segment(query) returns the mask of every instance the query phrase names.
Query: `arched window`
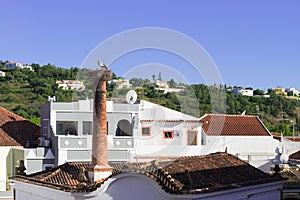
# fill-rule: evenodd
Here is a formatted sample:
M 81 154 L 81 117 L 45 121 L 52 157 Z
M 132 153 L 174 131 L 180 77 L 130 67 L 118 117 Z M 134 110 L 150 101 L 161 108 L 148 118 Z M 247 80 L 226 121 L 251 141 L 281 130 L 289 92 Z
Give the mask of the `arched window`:
M 132 127 L 129 121 L 124 119 L 123 119 L 119 121 L 117 125 L 116 136 L 131 136 L 133 135 L 132 131 Z

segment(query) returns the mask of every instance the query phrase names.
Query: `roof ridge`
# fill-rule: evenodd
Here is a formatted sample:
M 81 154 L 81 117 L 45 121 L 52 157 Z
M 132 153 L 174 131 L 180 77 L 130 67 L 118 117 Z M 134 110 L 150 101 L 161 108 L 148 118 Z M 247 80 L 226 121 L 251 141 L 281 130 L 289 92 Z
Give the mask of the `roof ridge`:
M 8 110 L 5 108 L 1 106 L 0 105 L 0 110 L 6 111 L 5 112 L 9 113 L 9 114 L 24 120 L 26 120 L 26 119 L 16 114 L 9 110 Z M 0 111 L 0 112 L 1 112 L 2 111 Z
M 203 116 L 223 116 L 227 117 L 225 116 L 239 117 L 257 117 L 257 115 L 248 115 L 244 114 L 246 115 L 236 114 L 207 114 Z

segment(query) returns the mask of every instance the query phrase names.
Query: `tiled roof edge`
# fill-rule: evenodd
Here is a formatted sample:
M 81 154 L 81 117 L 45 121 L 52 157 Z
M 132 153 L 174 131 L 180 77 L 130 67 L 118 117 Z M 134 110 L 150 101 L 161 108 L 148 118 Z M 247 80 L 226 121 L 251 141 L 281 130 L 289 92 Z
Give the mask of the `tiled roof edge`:
M 272 134 L 267 128 L 258 116 L 256 116 L 257 119 L 268 133 L 270 137 L 271 135 L 272 137 Z

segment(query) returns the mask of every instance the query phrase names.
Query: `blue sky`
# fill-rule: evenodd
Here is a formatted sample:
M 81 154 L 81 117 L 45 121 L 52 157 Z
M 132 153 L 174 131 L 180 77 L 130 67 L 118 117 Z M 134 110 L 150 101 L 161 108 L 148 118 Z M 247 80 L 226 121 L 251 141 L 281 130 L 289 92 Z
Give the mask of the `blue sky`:
M 108 38 L 121 32 L 132 29 L 146 27 L 159 27 L 171 29 L 182 33 L 194 39 L 204 48 L 214 61 L 224 82 L 229 85 L 235 85 L 265 89 L 278 86 L 300 88 L 299 76 L 300 72 L 300 1 L 254 0 L 243 1 L 237 0 L 217 1 L 213 0 L 189 1 L 168 0 L 130 1 L 108 1 L 92 0 L 88 1 L 28 0 L 12 0 L 8 1 L 0 1 L 1 10 L 0 15 L 0 21 L 2 29 L 0 33 L 0 60 L 19 61 L 23 63 L 35 63 L 44 64 L 51 63 L 57 66 L 66 68 L 74 66 L 80 67 L 84 60 L 95 47 Z M 124 56 L 112 64 L 111 68 L 120 76 L 124 76 L 134 67 L 149 63 L 160 63 L 175 69 L 178 74 L 190 73 L 184 77 L 190 79 L 190 83 L 200 83 L 204 82 L 188 70 L 189 65 L 175 56 L 157 51 L 145 50 L 147 51 L 133 53 Z M 148 73 L 149 79 L 155 74 L 159 74 L 159 68 L 153 67 L 153 71 Z M 169 79 L 171 75 L 162 70 L 163 79 Z

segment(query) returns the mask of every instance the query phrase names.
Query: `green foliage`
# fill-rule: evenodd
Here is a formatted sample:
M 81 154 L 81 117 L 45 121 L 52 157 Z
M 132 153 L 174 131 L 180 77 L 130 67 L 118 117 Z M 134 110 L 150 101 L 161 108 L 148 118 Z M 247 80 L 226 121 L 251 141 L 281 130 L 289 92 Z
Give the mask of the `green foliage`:
M 235 95 L 230 92 L 226 92 L 226 86 L 207 86 L 203 84 L 195 84 L 190 86 L 184 85 L 186 88 L 184 92 L 176 93 L 164 93 L 164 91 L 158 90 L 154 84 L 148 79 L 132 78 L 130 82 L 136 90 L 139 99 L 144 99 L 193 116 L 200 117 L 207 113 L 219 113 L 240 114 L 246 111 L 246 114 L 257 115 L 261 118 L 267 128 L 272 132 L 282 133 L 285 135 L 292 135 L 294 130 L 296 135 L 300 129 L 300 121 L 298 117 L 300 110 L 300 101 L 291 99 L 278 95 L 270 89 L 268 91 L 269 98 L 258 96 L 250 96 Z M 0 105 L 37 124 L 40 124 L 40 106 L 46 103 L 48 96 L 56 96 L 57 101 L 62 102 L 68 102 L 86 98 L 93 98 L 95 79 L 90 78 L 91 72 L 87 69 L 72 68 L 68 69 L 58 68 L 53 65 L 49 64 L 42 66 L 38 64 L 31 64 L 34 71 L 26 69 L 3 69 L 6 73 L 6 77 L 0 77 Z M 59 88 L 55 81 L 60 80 L 75 79 L 84 80 L 87 89 L 80 92 Z M 107 84 L 107 97 L 120 98 L 124 97 L 129 89 L 117 89 L 115 85 L 111 85 Z M 168 82 L 172 87 L 183 86 L 181 83 L 177 84 L 173 79 Z M 254 95 L 263 95 L 264 91 L 258 89 L 254 91 Z M 3 66 L 3 62 L 0 61 L 0 70 Z M 115 74 L 113 74 L 114 79 L 119 77 Z
M 57 101 L 66 102 L 72 101 L 72 91 L 67 91 L 60 89 L 56 83 L 57 80 L 68 79 L 75 79 L 79 68 L 72 68 L 68 69 L 58 68 L 50 64 L 45 65 L 41 66 L 37 64 L 32 64 L 33 71 L 26 69 L 15 69 L 5 70 L 6 76 L 0 78 L 0 105 L 27 119 L 31 119 L 36 122 L 40 115 L 40 106 L 46 103 L 48 96 L 57 96 Z
M 264 95 L 264 91 L 260 89 L 257 89 L 253 91 L 253 94 L 256 95 Z
M 258 115 L 262 120 L 268 129 L 272 132 L 279 133 L 281 132 L 285 135 L 293 135 L 293 125 L 290 119 L 295 119 L 294 130 L 296 135 L 300 129 L 298 114 L 300 111 L 300 101 L 287 98 L 276 94 L 269 89 L 269 93 L 270 97 L 254 96 L 248 96 L 236 95 L 230 92 L 225 92 L 225 86 L 207 86 L 203 84 L 196 84 L 189 87 L 182 93 L 167 93 L 165 94 L 159 91 L 152 85 L 142 88 L 136 90 L 140 99 L 144 99 L 167 107 L 176 110 L 195 116 L 200 117 L 207 113 L 224 113 L 224 107 L 227 114 L 240 114 L 246 111 L 246 114 L 253 115 Z M 265 93 L 261 90 L 257 90 L 254 92 L 258 95 L 262 95 Z
M 31 117 L 30 121 L 35 124 L 40 125 L 40 118 L 36 117 L 32 118 Z

